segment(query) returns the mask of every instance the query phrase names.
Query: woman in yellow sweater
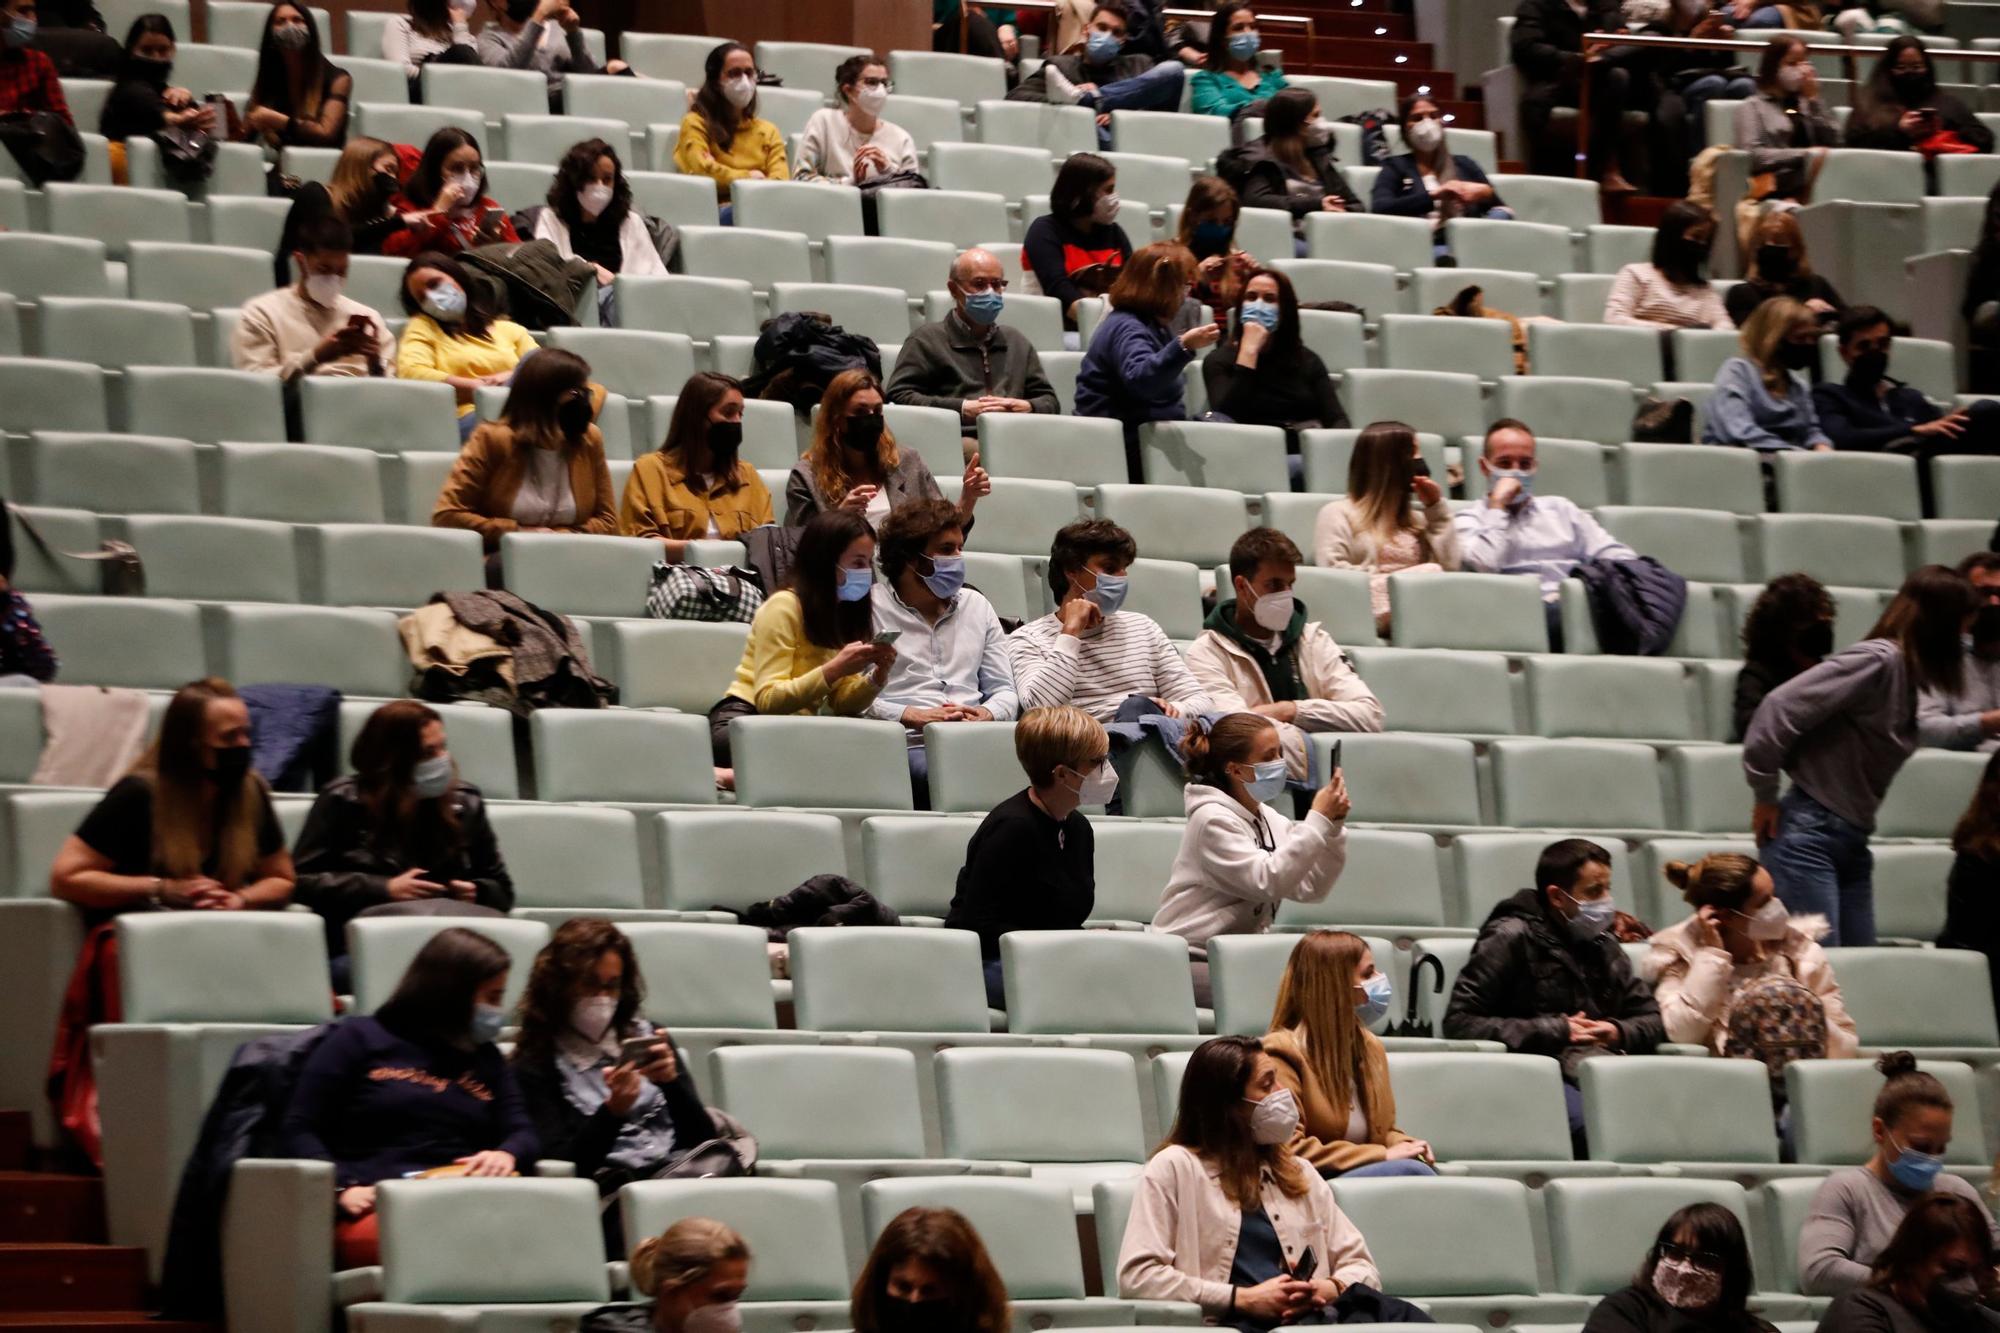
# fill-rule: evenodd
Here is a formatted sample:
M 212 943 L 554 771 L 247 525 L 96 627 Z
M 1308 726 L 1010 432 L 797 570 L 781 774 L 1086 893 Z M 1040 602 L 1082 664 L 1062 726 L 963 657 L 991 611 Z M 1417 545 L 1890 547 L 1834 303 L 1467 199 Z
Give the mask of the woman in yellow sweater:
M 716 766 L 729 767 L 729 724 L 732 719 L 763 714 L 860 716 L 876 696 L 897 656 L 892 645 L 874 643 L 871 596 L 876 535 L 867 520 L 852 510 L 832 510 L 814 517 L 800 533 L 788 587 L 772 595 L 755 615 L 733 685 L 709 713 Z
M 682 119 L 674 155 L 676 169 L 683 174 L 711 177 L 724 208 L 722 222 L 729 223 L 730 183 L 740 179 L 790 179 L 783 134 L 770 122 L 757 116 L 757 72 L 752 51 L 740 44 L 726 41 L 712 50 L 706 60 L 705 81 L 695 97 L 693 109 Z
M 776 522 L 772 497 L 755 468 L 738 458 L 743 436 L 744 398 L 741 386 L 733 377 L 712 372 L 696 372 L 681 389 L 664 443 L 658 449 L 636 460 L 625 487 L 619 518 L 621 534 L 661 540 L 667 561 L 680 562 L 688 542 L 705 538 L 738 540 L 751 528 Z
M 400 378 L 441 381 L 455 390 L 461 442 L 469 436 L 478 423 L 473 404 L 478 387 L 511 383 L 516 366 L 538 347 L 526 328 L 490 313 L 457 260 L 431 251 L 413 258 L 405 272 L 401 295 L 402 306 L 410 319 L 398 347 L 397 374 Z

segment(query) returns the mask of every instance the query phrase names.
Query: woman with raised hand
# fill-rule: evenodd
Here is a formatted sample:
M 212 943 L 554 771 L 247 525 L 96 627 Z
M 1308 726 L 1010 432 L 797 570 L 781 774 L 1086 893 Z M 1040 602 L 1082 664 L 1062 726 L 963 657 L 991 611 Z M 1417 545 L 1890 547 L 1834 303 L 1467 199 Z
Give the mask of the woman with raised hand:
M 443 126 L 432 134 L 417 164 L 390 203 L 390 210 L 404 221 L 404 228 L 384 239 L 382 253 L 400 256 L 427 252 L 453 254 L 479 245 L 520 240 L 506 212 L 489 196 L 480 144 L 472 134 L 455 126 Z
M 1368 572 L 1372 607 L 1379 632 L 1387 633 L 1390 617 L 1388 578 L 1391 573 L 1453 571 L 1460 567 L 1457 534 L 1443 487 L 1431 475 L 1414 430 L 1399 421 L 1370 423 L 1359 435 L 1350 454 L 1346 495 L 1323 506 L 1315 524 L 1315 563 L 1321 566 L 1356 569 Z M 1414 513 L 1412 498 L 1422 509 Z
M 1242 282 L 1230 336 L 1217 344 L 1203 360 L 1203 377 L 1211 409 L 1232 422 L 1285 428 L 1289 456 L 1298 458 L 1298 432 L 1308 429 L 1343 429 L 1349 422 L 1324 361 L 1305 344 L 1297 296 L 1289 277 L 1277 270 L 1251 266 Z

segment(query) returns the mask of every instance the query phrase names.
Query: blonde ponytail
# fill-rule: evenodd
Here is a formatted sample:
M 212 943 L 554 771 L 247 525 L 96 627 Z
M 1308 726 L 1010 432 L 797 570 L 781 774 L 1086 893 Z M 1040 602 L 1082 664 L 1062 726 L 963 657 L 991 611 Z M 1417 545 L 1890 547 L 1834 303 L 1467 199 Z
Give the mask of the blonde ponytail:
M 750 1259 L 747 1243 L 730 1227 L 712 1219 L 691 1216 L 675 1222 L 661 1235 L 644 1240 L 633 1253 L 630 1264 L 633 1286 L 642 1294 L 652 1298 L 704 1280 L 722 1261 Z

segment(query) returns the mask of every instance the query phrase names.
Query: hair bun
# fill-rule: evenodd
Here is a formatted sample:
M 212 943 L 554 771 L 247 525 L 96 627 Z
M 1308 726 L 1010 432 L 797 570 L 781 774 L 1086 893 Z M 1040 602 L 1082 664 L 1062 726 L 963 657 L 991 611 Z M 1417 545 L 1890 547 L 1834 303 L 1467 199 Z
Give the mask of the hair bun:
M 656 1294 L 659 1280 L 658 1265 L 661 1237 L 653 1236 L 642 1241 L 632 1253 L 629 1266 L 632 1285 L 640 1294 L 650 1297 Z
M 1912 1075 L 1918 1072 L 1917 1059 L 1910 1051 L 1889 1051 L 1881 1055 L 1875 1063 L 1876 1068 L 1887 1080 Z
M 1679 889 L 1686 890 L 1697 878 L 1693 866 L 1686 862 L 1677 860 L 1669 862 L 1662 868 L 1666 878 Z

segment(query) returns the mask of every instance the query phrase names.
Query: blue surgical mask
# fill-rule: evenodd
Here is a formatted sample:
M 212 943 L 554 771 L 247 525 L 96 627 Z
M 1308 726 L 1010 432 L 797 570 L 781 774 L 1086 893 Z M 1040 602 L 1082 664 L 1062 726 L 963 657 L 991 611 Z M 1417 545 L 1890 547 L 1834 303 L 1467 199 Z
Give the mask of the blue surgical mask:
M 1287 781 L 1287 768 L 1285 760 L 1281 758 L 1252 764 L 1253 778 L 1244 784 L 1250 795 L 1258 801 L 1268 801 L 1284 791 Z
M 836 591 L 839 600 L 845 602 L 856 602 L 868 598 L 873 584 L 873 568 L 842 569 Z
M 1086 37 L 1086 57 L 1092 65 L 1106 65 L 1117 57 L 1123 47 L 1121 39 L 1109 33 L 1093 30 Z
M 1943 1155 L 1926 1153 L 1904 1147 L 1896 1142 L 1894 1136 L 1890 1136 L 1890 1145 L 1896 1149 L 1897 1155 L 1886 1166 L 1894 1181 L 1905 1189 L 1915 1192 L 1929 1192 L 1943 1166 Z
M 467 309 L 466 293 L 454 283 L 445 282 L 431 288 L 426 291 L 420 303 L 423 309 L 435 319 L 444 322 L 452 322 L 461 318 Z
M 1611 928 L 1615 919 L 1617 907 L 1609 894 L 1589 900 L 1572 899 L 1576 907 L 1576 914 L 1571 920 L 1571 927 L 1580 938 L 1588 940 L 1603 934 Z
M 1260 37 L 1258 32 L 1252 30 L 1231 35 L 1228 39 L 1228 50 L 1230 55 L 1237 60 L 1247 61 L 1257 55 L 1260 49 Z
M 1005 304 L 1004 294 L 996 291 L 968 293 L 965 302 L 965 313 L 972 323 L 983 326 L 993 324 L 999 319 Z
M 1378 972 L 1365 981 L 1357 984 L 1362 993 L 1362 998 L 1357 1005 L 1357 1016 L 1364 1026 L 1373 1024 L 1387 1013 L 1392 999 L 1392 987 L 1389 977 L 1385 974 Z
M 1536 472 L 1531 469 L 1512 469 L 1494 468 L 1491 474 L 1493 481 L 1510 478 L 1520 483 L 1520 497 L 1524 500 L 1533 495 Z
M 419 760 L 413 767 L 411 783 L 412 789 L 418 798 L 427 800 L 441 798 L 449 788 L 453 774 L 452 762 L 449 753 Z
M 475 1044 L 489 1044 L 498 1040 L 505 1025 L 506 1011 L 499 1006 L 477 1003 L 474 1007 L 470 1028 L 470 1034 Z
M 1099 572 L 1095 577 L 1095 586 L 1083 596 L 1097 605 L 1102 613 L 1107 617 L 1117 612 L 1126 598 L 1129 581 L 1127 576 Z
M 964 585 L 966 573 L 964 556 L 936 556 L 931 558 L 932 570 L 930 574 L 919 573 L 919 577 L 932 594 L 947 601 L 956 596 Z
M 21 17 L 10 20 L 7 32 L 8 44 L 18 48 L 25 48 L 32 44 L 38 33 L 37 19 Z
M 1277 303 L 1263 300 L 1244 300 L 1239 307 L 1240 319 L 1245 324 L 1254 324 L 1272 332 L 1279 320 L 1280 309 Z

